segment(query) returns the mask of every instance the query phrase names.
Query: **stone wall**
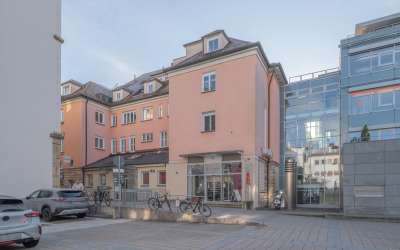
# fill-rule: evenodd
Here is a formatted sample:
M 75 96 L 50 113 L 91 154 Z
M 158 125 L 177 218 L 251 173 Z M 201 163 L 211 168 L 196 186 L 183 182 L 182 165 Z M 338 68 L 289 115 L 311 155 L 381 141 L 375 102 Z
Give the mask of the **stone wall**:
M 383 141 L 348 143 L 344 144 L 342 150 L 343 176 L 343 207 L 345 215 L 351 215 L 381 217 L 400 217 L 400 140 L 387 140 Z

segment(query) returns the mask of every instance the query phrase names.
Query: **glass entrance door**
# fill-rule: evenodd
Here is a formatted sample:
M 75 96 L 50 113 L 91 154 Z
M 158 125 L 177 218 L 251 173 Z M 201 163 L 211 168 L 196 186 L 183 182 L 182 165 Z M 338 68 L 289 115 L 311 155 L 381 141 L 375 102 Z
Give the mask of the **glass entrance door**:
M 221 201 L 221 180 L 221 176 L 207 176 L 207 200 L 210 201 Z
M 234 200 L 233 197 L 234 196 L 233 191 L 233 180 L 232 176 L 224 176 L 223 179 L 223 200 L 226 201 L 232 201 Z

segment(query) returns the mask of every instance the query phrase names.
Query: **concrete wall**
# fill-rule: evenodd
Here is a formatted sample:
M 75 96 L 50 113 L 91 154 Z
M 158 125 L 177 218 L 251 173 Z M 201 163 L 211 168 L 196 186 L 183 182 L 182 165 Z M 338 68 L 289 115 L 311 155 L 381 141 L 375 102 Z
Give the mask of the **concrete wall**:
M 1 0 L 0 5 L 0 29 L 1 33 L 0 46 L 0 68 L 1 90 L 2 95 L 0 99 L 1 112 L 0 135 L 0 193 L 20 197 L 25 196 L 35 189 L 52 187 L 52 141 L 49 134 L 58 129 L 60 118 L 60 53 L 61 46 L 60 42 L 54 39 L 54 35 L 61 36 L 61 0 L 42 0 L 34 1 L 12 0 Z
M 348 215 L 369 215 L 381 217 L 400 217 L 400 140 L 388 140 L 384 141 L 365 142 L 355 143 L 348 143 L 344 144 L 342 150 L 343 172 L 343 197 L 344 213 Z

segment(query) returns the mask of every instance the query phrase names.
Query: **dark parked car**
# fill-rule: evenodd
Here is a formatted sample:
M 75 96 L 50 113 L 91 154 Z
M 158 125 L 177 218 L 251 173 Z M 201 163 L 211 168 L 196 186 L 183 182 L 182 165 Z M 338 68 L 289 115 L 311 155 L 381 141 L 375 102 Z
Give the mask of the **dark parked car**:
M 89 204 L 88 199 L 84 192 L 79 190 L 65 189 L 42 189 L 34 192 L 23 200 L 26 206 L 34 211 L 39 211 L 41 215 L 43 220 L 47 221 L 51 221 L 55 216 L 76 215 L 78 218 L 82 218 L 86 216 L 89 210 L 90 205 Z

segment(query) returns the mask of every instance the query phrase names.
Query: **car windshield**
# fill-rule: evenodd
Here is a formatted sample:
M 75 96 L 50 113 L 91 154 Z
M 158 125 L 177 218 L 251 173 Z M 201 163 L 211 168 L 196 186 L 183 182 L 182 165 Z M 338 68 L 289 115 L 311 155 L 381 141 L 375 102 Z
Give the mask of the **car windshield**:
M 0 199 L 0 212 L 14 212 L 23 211 L 26 209 L 24 209 L 22 200 L 16 199 Z
M 77 198 L 82 197 L 84 196 L 82 191 L 59 191 L 58 194 L 60 197 L 67 198 Z

